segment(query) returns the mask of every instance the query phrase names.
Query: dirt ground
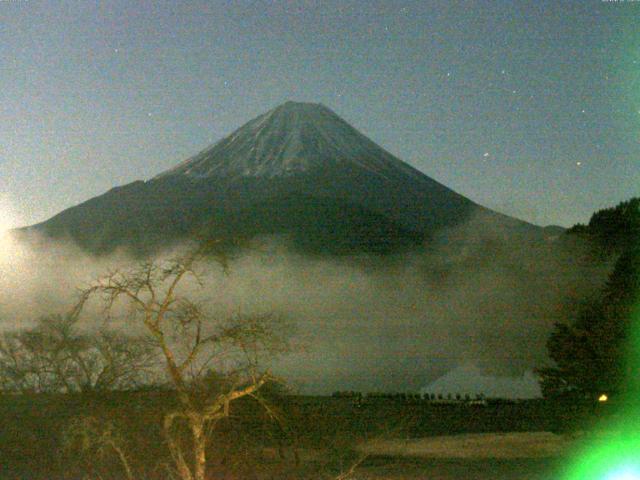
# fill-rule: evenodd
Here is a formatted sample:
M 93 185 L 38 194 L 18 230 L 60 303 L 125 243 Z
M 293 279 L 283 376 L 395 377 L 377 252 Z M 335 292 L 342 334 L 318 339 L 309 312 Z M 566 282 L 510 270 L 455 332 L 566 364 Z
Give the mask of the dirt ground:
M 378 440 L 365 443 L 359 447 L 359 451 L 368 456 L 351 477 L 355 480 L 412 480 L 416 479 L 435 480 L 556 480 L 558 469 L 573 443 L 572 439 L 547 432 L 527 432 L 523 433 L 470 434 L 413 439 Z
M 359 451 L 373 456 L 380 455 L 407 457 L 478 460 L 483 459 L 532 459 L 553 457 L 563 454 L 568 448 L 571 441 L 566 437 L 547 432 L 510 432 L 508 433 L 472 434 L 431 437 L 415 439 L 374 440 L 359 446 Z
M 554 473 L 556 469 L 555 463 L 550 460 L 532 459 L 506 460 L 468 460 L 422 459 L 406 460 L 388 459 L 382 464 L 376 465 L 379 460 L 370 461 L 359 468 L 353 476 L 353 480 L 416 480 L 420 479 L 429 480 L 554 480 L 558 478 Z

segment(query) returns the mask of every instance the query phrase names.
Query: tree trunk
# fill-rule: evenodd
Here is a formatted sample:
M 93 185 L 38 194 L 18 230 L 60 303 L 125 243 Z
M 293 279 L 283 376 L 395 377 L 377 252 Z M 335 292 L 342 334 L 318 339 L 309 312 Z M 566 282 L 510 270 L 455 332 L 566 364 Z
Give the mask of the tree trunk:
M 174 413 L 165 416 L 163 423 L 164 431 L 169 449 L 176 466 L 179 477 L 183 480 L 194 480 L 192 473 L 189 466 L 186 462 L 183 456 L 181 446 L 180 448 L 179 440 L 174 437 L 173 424 L 178 415 Z
M 194 457 L 194 480 L 205 480 L 206 462 L 206 435 L 204 429 L 204 420 L 200 415 L 190 418 L 190 425 L 193 439 Z
M 127 480 L 134 480 L 134 475 L 128 460 L 122 449 L 111 439 L 110 443 L 112 447 L 115 451 L 120 460 L 125 471 Z

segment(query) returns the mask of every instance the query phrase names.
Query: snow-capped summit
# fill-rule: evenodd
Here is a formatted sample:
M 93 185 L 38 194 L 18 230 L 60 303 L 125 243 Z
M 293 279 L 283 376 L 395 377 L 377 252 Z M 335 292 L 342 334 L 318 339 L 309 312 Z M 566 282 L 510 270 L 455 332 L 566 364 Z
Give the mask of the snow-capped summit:
M 157 178 L 176 175 L 184 175 L 194 178 L 274 177 L 285 176 L 320 168 L 348 164 L 382 176 L 395 175 L 401 172 L 413 176 L 421 174 L 378 146 L 328 108 L 321 104 L 289 101 L 248 122 L 231 134 L 170 170 L 161 174 Z

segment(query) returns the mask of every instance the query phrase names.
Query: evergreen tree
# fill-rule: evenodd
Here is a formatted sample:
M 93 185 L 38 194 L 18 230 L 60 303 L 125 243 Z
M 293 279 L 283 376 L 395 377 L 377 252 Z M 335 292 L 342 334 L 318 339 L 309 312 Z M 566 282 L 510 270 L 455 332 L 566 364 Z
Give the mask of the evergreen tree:
M 640 289 L 640 199 L 636 198 L 609 209 L 603 210 L 594 214 L 588 226 L 576 226 L 569 232 L 589 238 L 600 252 L 609 257 L 616 254 L 617 260 L 606 284 L 598 296 L 583 304 L 573 321 L 557 323 L 547 343 L 549 354 L 556 366 L 540 369 L 542 391 L 545 396 L 569 396 L 597 398 L 602 393 L 618 393 L 634 379 L 630 357 L 639 353 L 632 350 L 634 332 L 640 325 L 634 325 L 640 318 L 636 319 Z

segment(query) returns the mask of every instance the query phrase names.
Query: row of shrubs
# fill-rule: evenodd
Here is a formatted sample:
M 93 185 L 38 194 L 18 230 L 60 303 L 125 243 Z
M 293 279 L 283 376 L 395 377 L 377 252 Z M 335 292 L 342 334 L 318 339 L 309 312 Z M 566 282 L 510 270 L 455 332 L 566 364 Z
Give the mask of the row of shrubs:
M 429 393 L 393 392 L 372 392 L 364 393 L 356 391 L 337 391 L 332 394 L 332 397 L 337 398 L 368 399 L 384 399 L 406 401 L 438 401 L 436 400 L 479 401 L 486 400 L 486 396 L 481 393 L 473 396 L 469 394 L 451 393 L 446 394 L 440 393 Z

